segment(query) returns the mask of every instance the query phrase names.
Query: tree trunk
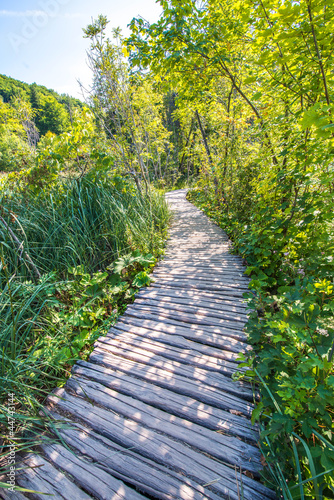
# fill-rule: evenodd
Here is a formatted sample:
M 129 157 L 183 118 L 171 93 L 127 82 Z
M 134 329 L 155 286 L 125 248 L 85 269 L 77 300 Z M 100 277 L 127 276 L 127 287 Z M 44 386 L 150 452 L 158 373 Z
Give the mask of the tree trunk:
M 215 189 L 215 194 L 218 201 L 219 198 L 219 183 L 215 172 L 212 158 L 209 147 L 207 141 L 205 133 L 203 128 L 198 110 L 196 110 L 195 113 L 199 126 L 206 151 L 209 162 L 210 165 L 213 171 L 213 177 Z
M 212 167 L 213 163 L 213 162 L 210 151 L 207 141 L 206 137 L 201 121 L 200 116 L 197 110 L 196 110 L 195 114 L 198 122 L 202 137 L 203 141 L 205 147 L 209 162 Z

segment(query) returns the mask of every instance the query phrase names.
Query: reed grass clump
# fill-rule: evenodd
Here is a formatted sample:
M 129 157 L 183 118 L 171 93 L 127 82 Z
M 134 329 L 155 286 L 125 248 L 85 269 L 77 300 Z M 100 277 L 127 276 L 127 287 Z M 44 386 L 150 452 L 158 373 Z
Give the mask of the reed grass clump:
M 23 190 L 11 192 L 4 190 L 0 193 L 1 216 L 0 223 L 0 240 L 3 245 L 9 273 L 28 278 L 36 277 L 37 272 L 33 264 L 41 274 L 57 271 L 62 277 L 66 277 L 68 267 L 83 265 L 88 272 L 93 272 L 106 266 L 123 253 L 138 250 L 144 253 L 159 254 L 163 245 L 168 215 L 167 208 L 162 195 L 152 192 L 148 195 L 143 195 L 134 186 L 127 184 L 120 191 L 113 182 L 82 180 L 69 180 L 55 185 L 50 189 L 41 191 L 37 196 L 32 197 Z

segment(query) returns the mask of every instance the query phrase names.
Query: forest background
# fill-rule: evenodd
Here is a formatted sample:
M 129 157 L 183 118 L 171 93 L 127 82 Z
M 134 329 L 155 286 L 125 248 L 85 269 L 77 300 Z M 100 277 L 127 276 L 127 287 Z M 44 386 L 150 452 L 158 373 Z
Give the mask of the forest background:
M 260 445 L 265 456 L 264 479 L 285 499 L 334 498 L 334 459 L 333 418 L 334 399 L 333 194 L 334 185 L 333 60 L 334 5 L 323 0 L 159 1 L 163 12 L 158 22 L 151 25 L 141 18 L 131 20 L 131 35 L 124 39 L 118 29 L 109 30 L 107 17 L 101 16 L 83 31 L 90 42 L 89 63 L 95 82 L 86 97 L 86 103 L 2 76 L 0 80 L 0 167 L 3 173 L 0 200 L 2 349 L 5 355 L 2 367 L 3 402 L 8 391 L 21 394 L 18 407 L 23 429 L 54 425 L 36 418 L 44 395 L 55 385 L 62 385 L 74 360 L 88 355 L 97 334 L 122 312 L 139 287 L 150 282 L 148 271 L 162 252 L 170 215 L 162 197 L 164 189 L 195 186 L 187 196 L 228 232 L 235 251 L 243 256 L 251 282 L 247 298 L 252 311 L 246 328 L 254 349 L 247 359 L 241 359 L 250 379 L 259 383 L 261 398 L 252 416 L 261 426 Z M 36 440 L 21 439 L 20 447 L 30 447 Z

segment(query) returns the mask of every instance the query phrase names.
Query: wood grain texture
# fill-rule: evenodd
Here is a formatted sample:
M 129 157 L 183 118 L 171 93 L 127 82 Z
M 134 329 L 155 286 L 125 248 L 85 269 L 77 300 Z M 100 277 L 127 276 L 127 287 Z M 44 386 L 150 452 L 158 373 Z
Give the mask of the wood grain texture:
M 140 332 L 134 328 L 128 327 L 119 328 L 119 324 L 108 331 L 108 337 L 112 337 L 119 340 L 130 342 L 139 343 L 149 349 L 155 349 L 155 346 L 163 351 L 164 355 L 168 356 L 170 350 L 171 353 L 176 352 L 182 359 L 186 359 L 193 355 L 196 356 L 201 355 L 198 361 L 190 358 L 192 363 L 200 365 L 205 363 L 206 369 L 215 370 L 217 365 L 217 360 L 222 359 L 234 362 L 238 362 L 238 353 L 231 350 L 215 349 L 216 348 L 203 349 L 201 344 L 190 341 L 179 336 L 170 336 L 165 334 L 144 329 Z M 217 369 L 220 371 L 220 364 Z M 165 345 L 169 346 L 168 350 Z M 174 346 L 178 348 L 176 351 Z M 100 339 L 106 339 L 104 337 Z M 145 332 L 142 336 L 143 331 Z
M 58 467 L 70 474 L 78 485 L 100 500 L 143 500 L 144 497 L 132 489 L 127 487 L 123 482 L 118 480 L 102 469 L 94 464 L 82 458 L 79 458 L 73 453 L 63 446 L 58 444 L 42 446 L 42 450 L 47 458 L 51 461 Z
M 210 310 L 234 312 L 246 319 L 247 317 L 247 310 L 243 303 L 236 304 L 227 300 L 217 300 L 212 296 L 206 297 L 202 295 L 187 294 L 166 288 L 158 290 L 150 288 L 143 289 L 136 295 L 136 299 L 140 298 L 153 300 L 165 303 L 178 304 L 185 304 L 185 305 L 202 307 Z
M 151 286 L 138 292 L 135 300 L 108 333 L 97 340 L 89 360 L 77 362 L 64 388 L 55 390 L 48 398 L 45 409 L 57 424 L 59 440 L 51 443 L 45 440 L 37 451 L 22 459 L 23 469 L 18 478 L 18 485 L 43 492 L 34 494 L 0 492 L 0 498 L 11 500 L 42 499 L 46 493 L 57 499 L 141 500 L 145 498 L 161 500 L 239 500 L 241 490 L 244 500 L 271 500 L 276 496 L 259 481 L 261 469 L 261 455 L 257 445 L 258 429 L 250 420 L 254 404 L 253 389 L 248 383 L 233 380 L 232 375 L 241 370 L 238 354 L 250 350 L 244 327 L 247 321 L 247 307 L 243 295 L 248 288 L 249 279 L 245 274 L 242 259 L 229 253 L 230 243 L 225 233 L 185 199 L 185 190 L 166 194 L 175 215 L 164 260 L 156 266 Z
M 49 398 L 50 403 L 54 403 L 58 409 L 72 415 L 72 418 L 85 422 L 96 432 L 115 441 L 125 447 L 131 448 L 135 447 L 136 451 L 145 457 L 157 462 L 158 464 L 167 465 L 176 471 L 184 474 L 188 477 L 198 480 L 204 484 L 214 481 L 218 477 L 224 480 L 215 484 L 212 489 L 222 495 L 230 495 L 231 499 L 238 500 L 238 487 L 236 483 L 234 470 L 226 465 L 205 455 L 187 446 L 181 441 L 172 439 L 168 436 L 143 426 L 132 420 L 93 404 L 81 398 L 73 396 L 62 388 Z M 263 500 L 265 494 L 270 498 L 270 490 L 245 475 L 242 479 L 245 493 L 254 500 Z
M 245 342 L 247 339 L 243 332 L 237 332 L 226 329 L 218 329 L 189 324 L 185 324 L 180 322 L 164 318 L 161 321 L 151 316 L 147 318 L 144 314 L 138 318 L 138 313 L 136 316 L 124 315 L 120 318 L 115 326 L 117 329 L 121 325 L 130 325 L 136 328 L 145 328 L 157 332 L 162 332 L 170 334 L 171 338 L 177 335 L 196 342 L 196 343 L 214 347 L 224 350 L 232 350 L 235 352 L 244 352 L 243 346 L 246 346 Z
M 224 359 L 232 353 L 233 356 L 237 356 L 241 349 L 244 351 L 252 349 L 247 344 L 225 337 L 220 336 L 218 344 L 212 345 L 204 344 L 203 342 L 197 341 L 199 339 L 199 335 L 195 335 L 191 330 L 185 329 L 182 331 L 182 335 L 171 332 L 167 333 L 159 329 L 159 324 L 145 322 L 145 326 L 137 326 L 131 322 L 131 318 L 125 319 L 124 317 L 116 323 L 116 325 L 109 330 L 108 335 L 112 336 L 118 332 L 118 334 L 125 332 L 138 336 L 142 336 L 148 339 L 152 338 L 164 343 L 187 349 L 193 349 L 199 352 L 215 357 Z
M 132 373 L 137 377 L 145 380 L 183 395 L 195 398 L 202 402 L 228 411 L 233 408 L 241 414 L 250 417 L 253 407 L 249 402 L 211 386 L 205 383 L 205 379 L 200 380 L 199 376 L 197 383 L 187 377 L 183 371 L 181 375 L 178 368 L 170 363 L 158 363 L 147 366 L 145 363 L 146 360 L 142 363 L 114 355 L 96 347 L 91 357 L 91 361 L 98 363 L 111 368 L 115 367 L 120 371 L 127 373 Z M 164 365 L 168 368 L 164 370 Z M 132 355 L 133 359 L 136 355 Z
M 197 318 L 193 315 L 179 313 L 176 311 L 172 314 L 168 311 L 163 312 L 161 315 L 159 311 L 154 312 L 146 310 L 142 310 L 138 309 L 127 309 L 122 317 L 129 318 L 129 317 L 134 318 L 141 321 L 138 323 L 142 324 L 142 321 L 151 320 L 162 324 L 175 326 L 178 330 L 179 327 L 188 328 L 194 331 L 198 331 L 199 330 L 205 333 L 215 333 L 220 337 L 221 335 L 231 337 L 244 342 L 247 341 L 247 337 L 243 330 L 241 329 L 230 328 L 226 325 L 213 324 L 209 321 L 203 320 L 203 318 Z
M 230 410 L 223 410 L 205 404 L 194 398 L 186 397 L 175 392 L 171 389 L 167 389 L 143 380 L 136 377 L 132 370 L 128 373 L 119 371 L 83 361 L 79 361 L 73 369 L 73 373 L 85 377 L 90 380 L 95 381 L 116 390 L 120 393 L 125 394 L 168 412 L 173 415 L 181 417 L 205 427 L 228 435 L 237 436 L 245 441 L 254 442 L 258 440 L 257 427 L 251 426 L 248 419 L 238 412 L 230 413 Z
M 127 483 L 131 481 L 141 493 L 150 495 L 154 498 L 165 500 L 218 500 L 222 498 L 213 493 L 209 488 L 205 488 L 196 482 L 178 473 L 163 465 L 158 464 L 136 453 L 134 448 L 128 449 L 95 432 L 87 427 L 73 422 L 55 413 L 50 413 L 54 419 L 68 425 L 59 430 L 61 437 L 74 452 L 92 461 L 101 469 L 113 474 L 117 478 Z
M 116 391 L 109 389 L 102 385 L 77 376 L 70 378 L 67 389 L 74 393 L 116 413 L 134 421 L 149 429 L 158 431 L 177 440 L 181 440 L 194 448 L 198 449 L 211 456 L 233 465 L 236 464 L 243 469 L 256 473 L 261 469 L 260 454 L 258 449 L 252 445 L 241 442 L 235 437 L 223 436 L 208 429 L 155 408 L 134 398 L 120 394 Z
M 26 498 L 22 492 L 14 490 L 12 491 L 8 489 L 1 488 L 0 491 L 0 497 L 1 499 L 14 500 L 25 500 Z M 7 482 L 6 481 L 5 479 L 7 478 L 3 478 L 5 481 L 3 482 Z
M 179 373 L 189 378 L 204 380 L 210 385 L 216 387 L 224 386 L 234 384 L 225 376 L 220 376 L 222 371 L 226 375 L 230 375 L 238 370 L 238 363 L 234 360 L 230 361 L 217 359 L 213 359 L 209 356 L 204 356 L 199 354 L 195 351 L 169 347 L 148 341 L 137 341 L 133 338 L 127 339 L 119 336 L 115 339 L 102 337 L 99 342 L 96 342 L 96 346 L 109 351 L 114 354 L 118 354 L 127 358 L 137 360 L 141 362 L 145 361 L 148 365 L 159 366 L 163 365 L 165 369 L 171 370 L 174 373 Z M 194 371 L 193 365 L 200 367 Z M 211 370 L 206 369 L 210 365 Z M 212 372 L 221 372 L 219 373 L 210 373 Z

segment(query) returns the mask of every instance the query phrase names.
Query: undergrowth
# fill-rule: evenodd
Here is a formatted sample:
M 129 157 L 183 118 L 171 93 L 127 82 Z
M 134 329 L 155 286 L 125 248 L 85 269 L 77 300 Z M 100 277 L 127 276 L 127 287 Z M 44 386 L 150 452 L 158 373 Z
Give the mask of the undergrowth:
M 188 193 L 188 199 L 194 203 L 228 233 L 233 242 L 233 251 L 244 257 L 247 265 L 246 273 L 251 276 L 250 291 L 245 294 L 251 312 L 245 329 L 253 349 L 249 355 L 241 355 L 242 365 L 248 367 L 247 376 L 259 383 L 261 399 L 253 412 L 252 421 L 258 421 L 261 427 L 260 444 L 266 460 L 263 476 L 269 486 L 275 488 L 281 498 L 292 500 L 334 499 L 334 450 L 333 427 L 334 405 L 334 324 L 333 319 L 334 303 L 333 268 L 330 243 L 326 245 L 322 239 L 312 237 L 313 228 L 303 226 L 303 220 L 292 229 L 297 234 L 283 237 L 273 217 L 260 214 L 247 224 L 227 212 L 208 191 L 196 189 Z
M 169 219 L 169 212 L 163 196 L 152 190 L 145 196 L 129 181 L 117 176 L 106 176 L 93 180 L 88 177 L 77 180 L 59 181 L 49 188 L 30 193 L 20 185 L 4 185 L 0 193 L 0 345 L 2 355 L 0 370 L 0 418 L 3 473 L 7 473 L 11 446 L 17 451 L 29 450 L 40 441 L 41 431 L 48 429 L 57 432 L 52 421 L 43 415 L 43 401 L 53 388 L 64 385 L 74 363 L 79 359 L 87 359 L 97 338 L 106 333 L 115 320 L 133 300 L 137 290 L 150 283 L 150 271 L 163 251 Z M 9 487 L 5 482 L 0 486 Z M 15 428 L 10 424 L 15 421 Z

